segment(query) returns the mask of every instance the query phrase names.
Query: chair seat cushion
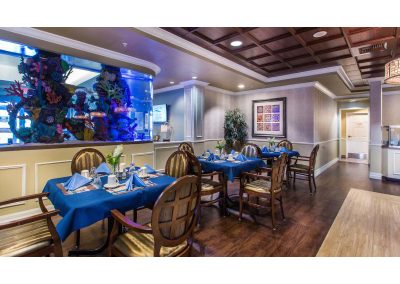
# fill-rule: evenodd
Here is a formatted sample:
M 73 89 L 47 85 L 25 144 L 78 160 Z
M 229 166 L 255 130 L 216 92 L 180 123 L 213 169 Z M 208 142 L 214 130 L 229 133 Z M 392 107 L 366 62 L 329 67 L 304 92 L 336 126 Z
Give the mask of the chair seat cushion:
M 144 233 L 139 233 L 133 230 L 129 230 L 128 232 L 121 235 L 116 240 L 113 245 L 117 250 L 126 256 L 135 257 L 150 257 L 154 256 L 154 237 L 152 234 Z M 173 247 L 161 247 L 160 252 L 160 256 L 174 256 L 178 254 L 187 248 L 188 244 L 186 240 L 183 243 L 177 246 Z
M 244 187 L 244 188 L 246 191 L 250 191 L 262 193 L 270 194 L 271 184 L 271 182 L 267 180 L 257 179 L 259 180 L 250 181 L 252 182 L 246 184 Z M 275 193 L 282 191 L 279 189 L 280 190 L 276 190 Z
M 309 170 L 309 166 L 308 165 L 300 164 L 294 164 L 290 166 L 290 170 L 292 170 L 306 172 Z
M 202 182 L 202 191 L 204 192 L 213 190 L 217 187 L 221 186 L 221 183 L 210 179 L 203 178 L 201 182 Z
M 52 241 L 52 237 L 47 224 L 47 220 L 41 220 L 35 222 L 22 225 L 6 229 L 0 231 L 0 256 L 21 256 L 26 254 L 32 252 L 50 245 Z

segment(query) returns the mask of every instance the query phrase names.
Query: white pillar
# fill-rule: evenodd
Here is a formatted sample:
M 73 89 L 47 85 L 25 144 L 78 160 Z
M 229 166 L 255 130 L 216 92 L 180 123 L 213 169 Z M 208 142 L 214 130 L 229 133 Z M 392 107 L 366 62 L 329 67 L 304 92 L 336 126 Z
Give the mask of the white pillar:
M 369 178 L 381 179 L 382 173 L 382 81 L 371 81 L 370 84 L 370 140 L 369 149 L 370 171 Z
M 197 85 L 195 81 L 194 84 L 189 84 L 184 87 L 184 103 L 185 107 L 184 126 L 184 136 L 186 141 L 192 141 L 203 140 L 204 130 L 204 122 L 203 118 L 204 114 L 204 85 L 198 84 Z

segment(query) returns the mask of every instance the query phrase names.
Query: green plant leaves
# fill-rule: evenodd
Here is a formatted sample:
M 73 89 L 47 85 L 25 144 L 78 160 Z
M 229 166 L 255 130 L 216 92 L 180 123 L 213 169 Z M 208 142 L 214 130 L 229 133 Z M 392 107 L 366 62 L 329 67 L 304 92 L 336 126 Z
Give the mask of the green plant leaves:
M 226 143 L 226 147 L 228 150 L 240 147 L 245 144 L 247 136 L 247 124 L 245 119 L 245 115 L 237 108 L 233 109 L 235 110 L 230 110 L 226 111 L 225 115 L 224 128 L 224 136 Z

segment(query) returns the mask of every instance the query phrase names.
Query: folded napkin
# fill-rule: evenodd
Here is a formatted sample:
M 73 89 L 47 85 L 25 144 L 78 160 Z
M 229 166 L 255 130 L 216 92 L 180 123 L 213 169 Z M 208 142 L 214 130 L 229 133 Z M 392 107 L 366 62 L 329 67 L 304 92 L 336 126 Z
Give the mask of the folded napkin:
M 148 164 L 144 164 L 144 167 L 146 167 L 148 175 L 149 174 L 153 174 L 157 173 L 157 171 L 149 165 Z
M 265 146 L 262 148 L 262 152 L 269 152 L 269 150 L 267 146 Z
M 208 156 L 207 161 L 213 161 L 215 159 L 215 155 L 212 153 L 210 153 L 209 158 Z
M 102 163 L 96 168 L 95 173 L 100 174 L 109 174 L 111 173 L 110 169 L 107 164 L 103 162 L 104 163 Z
M 235 150 L 231 150 L 230 154 L 234 155 L 235 154 Z
M 145 182 L 135 174 L 132 174 L 126 182 L 125 181 L 126 190 L 129 191 L 133 190 L 134 187 L 142 187 L 146 186 Z
M 246 155 L 245 157 L 243 154 L 240 154 L 234 159 L 241 162 L 247 161 Z
M 91 181 L 91 180 L 77 173 L 75 173 L 68 181 L 63 184 L 64 188 L 69 191 L 73 191 L 79 188 L 89 184 Z

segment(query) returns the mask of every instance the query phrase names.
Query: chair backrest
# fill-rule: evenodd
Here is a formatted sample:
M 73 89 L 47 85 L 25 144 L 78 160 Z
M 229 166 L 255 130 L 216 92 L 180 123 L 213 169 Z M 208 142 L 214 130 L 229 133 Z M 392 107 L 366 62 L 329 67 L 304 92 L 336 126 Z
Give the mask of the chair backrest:
M 178 147 L 179 152 L 180 151 L 184 151 L 189 152 L 193 154 L 194 154 L 194 150 L 192 146 L 191 144 L 190 146 L 190 144 L 186 142 L 182 142 Z
M 272 169 L 271 186 L 271 190 L 272 194 L 282 189 L 284 178 L 285 169 L 287 164 L 288 154 L 286 153 L 282 153 L 279 158 L 273 162 Z
M 190 175 L 194 175 L 199 178 L 200 182 L 201 181 L 202 171 L 201 165 L 196 156 L 193 154 L 189 152 L 186 152 L 186 154 L 188 158 L 189 169 L 188 172 Z
M 177 246 L 190 239 L 195 225 L 196 224 L 197 214 L 200 198 L 200 191 L 198 185 L 198 177 L 191 175 L 187 176 L 181 177 L 165 189 L 156 202 L 153 208 L 151 221 L 154 238 L 154 256 L 159 256 L 161 247 L 172 247 Z
M 309 165 L 311 170 L 314 170 L 315 169 L 316 159 L 319 148 L 319 144 L 317 144 L 313 149 L 310 155 L 310 163 Z
M 261 158 L 262 156 L 262 152 L 258 145 L 250 143 L 246 143 L 248 144 L 245 144 L 241 151 L 242 154 L 247 157 L 257 158 Z
M 293 150 L 293 146 L 291 142 L 288 140 L 284 140 L 280 141 L 277 145 L 277 147 L 284 147 L 289 150 Z
M 76 173 L 80 173 L 83 170 L 89 170 L 93 167 L 98 167 L 101 163 L 106 161 L 105 157 L 103 155 L 101 152 L 93 148 L 85 148 L 76 153 L 73 158 L 71 164 L 71 170 L 72 174 Z
M 188 160 L 186 152 L 182 151 L 175 151 L 175 152 L 171 154 L 166 163 L 165 169 L 165 173 L 170 176 L 177 178 L 187 175 L 189 169 Z

